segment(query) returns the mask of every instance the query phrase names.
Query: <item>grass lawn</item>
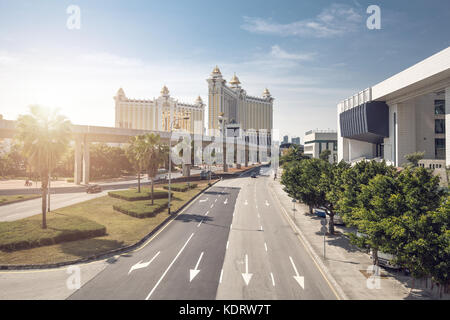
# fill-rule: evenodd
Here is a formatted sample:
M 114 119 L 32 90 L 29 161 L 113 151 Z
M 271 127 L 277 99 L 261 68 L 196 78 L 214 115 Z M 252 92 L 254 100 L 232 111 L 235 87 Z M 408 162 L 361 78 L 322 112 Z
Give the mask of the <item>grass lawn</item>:
M 40 194 L 27 194 L 25 195 L 4 195 L 0 196 L 0 205 L 5 205 L 11 203 L 33 199 L 38 198 L 42 197 L 41 196 Z
M 60 214 L 54 214 L 47 221 L 47 229 L 41 229 L 42 224 L 41 220 L 21 220 L 9 222 L 0 222 L 0 250 L 11 251 L 54 244 L 63 242 L 105 235 L 106 231 L 105 227 L 100 224 L 87 219 L 75 216 L 67 216 Z
M 136 243 L 168 217 L 167 209 L 165 209 L 153 217 L 142 219 L 138 219 L 114 210 L 113 206 L 127 201 L 107 196 L 105 196 L 57 210 L 52 212 L 48 215 L 49 219 L 59 214 L 67 216 L 84 218 L 105 226 L 107 234 L 103 236 L 88 239 L 66 242 L 47 246 L 21 250 L 12 252 L 0 251 L 0 264 L 41 264 L 75 260 Z M 199 193 L 207 184 L 207 182 L 199 184 L 195 189 L 180 193 L 174 192 L 172 207 L 173 211 L 177 210 L 187 201 Z M 42 216 L 38 215 L 21 220 L 21 221 L 32 220 L 41 222 Z

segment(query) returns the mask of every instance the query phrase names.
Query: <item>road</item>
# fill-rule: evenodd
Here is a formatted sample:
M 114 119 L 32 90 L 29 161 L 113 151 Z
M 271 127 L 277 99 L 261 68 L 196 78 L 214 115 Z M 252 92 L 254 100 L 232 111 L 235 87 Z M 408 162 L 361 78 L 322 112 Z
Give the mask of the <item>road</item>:
M 178 299 L 332 299 L 338 298 L 334 290 L 283 216 L 274 195 L 269 193 L 267 183 L 269 178 L 266 167 L 258 178 L 250 178 L 248 173 L 239 178 L 221 181 L 197 199 L 171 222 L 139 249 L 121 256 L 107 266 L 72 295 L 69 299 L 135 299 L 139 300 Z
M 107 191 L 125 189 L 137 185 L 137 180 L 128 180 L 126 181 L 112 182 L 100 184 L 103 190 L 101 193 L 93 194 L 86 194 L 85 187 L 74 187 L 60 188 L 65 189 L 64 192 L 56 193 L 51 193 L 51 209 L 54 210 L 92 199 L 107 195 Z M 17 220 L 39 214 L 41 214 L 42 203 L 41 198 L 0 206 L 0 222 Z M 172 173 L 172 178 L 181 177 L 181 173 Z M 200 173 L 201 170 L 195 170 L 192 170 L 192 174 Z M 149 181 L 145 178 L 141 182 L 148 185 Z M 10 191 L 13 193 L 14 189 Z

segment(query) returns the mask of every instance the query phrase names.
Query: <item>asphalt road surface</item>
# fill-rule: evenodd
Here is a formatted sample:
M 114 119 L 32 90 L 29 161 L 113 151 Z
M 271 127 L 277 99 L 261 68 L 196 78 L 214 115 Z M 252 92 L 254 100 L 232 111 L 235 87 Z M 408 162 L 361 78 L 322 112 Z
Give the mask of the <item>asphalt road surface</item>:
M 267 172 L 268 168 L 263 168 L 258 178 L 251 178 L 249 172 L 238 178 L 221 181 L 199 197 L 170 223 L 138 250 L 123 255 L 106 267 L 68 298 L 72 299 L 145 299 L 149 300 L 168 299 L 338 299 L 336 293 L 290 226 L 279 207 L 276 197 L 268 191 L 267 183 L 270 178 Z

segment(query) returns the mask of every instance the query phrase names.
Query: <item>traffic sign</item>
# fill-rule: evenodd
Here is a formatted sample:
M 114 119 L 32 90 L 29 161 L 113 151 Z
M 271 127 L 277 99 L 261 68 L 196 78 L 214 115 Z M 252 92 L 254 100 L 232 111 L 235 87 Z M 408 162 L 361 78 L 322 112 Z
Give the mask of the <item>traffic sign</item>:
M 327 227 L 323 226 L 321 228 L 321 232 L 324 233 L 328 232 L 327 231 Z
M 321 225 L 325 226 L 327 224 L 327 220 L 326 219 L 322 219 L 321 221 Z

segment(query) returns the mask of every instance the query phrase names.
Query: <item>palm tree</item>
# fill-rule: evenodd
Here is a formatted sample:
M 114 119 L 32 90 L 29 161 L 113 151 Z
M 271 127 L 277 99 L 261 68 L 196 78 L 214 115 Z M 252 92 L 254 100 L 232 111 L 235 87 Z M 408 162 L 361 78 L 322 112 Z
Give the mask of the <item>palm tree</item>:
M 57 161 L 64 153 L 69 145 L 71 138 L 71 125 L 69 120 L 65 117 L 59 114 L 57 109 L 52 110 L 35 105 L 30 106 L 30 114 L 19 116 L 17 123 L 18 132 L 16 138 L 22 145 L 23 152 L 30 166 L 39 176 L 41 181 L 42 195 L 42 216 L 43 214 L 42 226 L 43 230 L 47 228 L 46 218 L 47 202 L 47 193 L 51 169 L 56 166 Z
M 142 192 L 141 191 L 141 185 L 140 180 L 141 174 L 147 163 L 146 154 L 147 151 L 145 135 L 138 135 L 140 136 L 135 136 L 130 139 L 129 145 L 126 151 L 126 154 L 129 160 L 137 172 L 138 176 L 138 193 Z
M 159 167 L 161 163 L 164 163 L 164 152 L 162 152 L 162 145 L 160 140 L 160 136 L 150 133 L 145 135 L 144 134 L 144 138 L 146 147 L 146 164 L 148 176 L 151 180 L 151 190 L 152 206 L 154 203 L 154 177 L 156 176 Z

